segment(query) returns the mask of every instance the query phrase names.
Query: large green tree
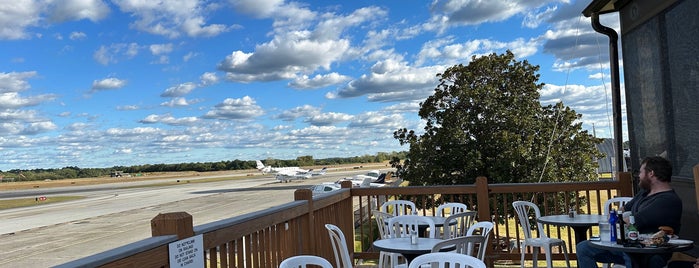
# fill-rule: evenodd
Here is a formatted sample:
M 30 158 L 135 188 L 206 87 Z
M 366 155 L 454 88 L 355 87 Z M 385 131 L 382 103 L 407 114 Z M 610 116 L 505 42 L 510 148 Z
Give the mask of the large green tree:
M 553 105 L 542 106 L 539 100 L 539 92 L 545 84 L 539 82 L 538 66 L 534 66 L 525 61 L 517 61 L 512 52 L 508 51 L 504 54 L 493 54 L 473 58 L 467 66 L 459 65 L 453 66 L 438 75 L 440 81 L 433 94 L 420 105 L 419 116 L 426 121 L 423 135 L 418 135 L 414 130 L 400 129 L 393 133 L 402 145 L 408 144 L 410 148 L 406 159 L 400 167 L 401 177 L 415 185 L 472 184 L 477 176 L 487 176 L 490 182 L 509 183 L 547 181 L 583 181 L 596 179 L 597 164 L 595 158 L 603 156 L 594 146 L 602 141 L 581 128 L 581 115 L 560 103 Z

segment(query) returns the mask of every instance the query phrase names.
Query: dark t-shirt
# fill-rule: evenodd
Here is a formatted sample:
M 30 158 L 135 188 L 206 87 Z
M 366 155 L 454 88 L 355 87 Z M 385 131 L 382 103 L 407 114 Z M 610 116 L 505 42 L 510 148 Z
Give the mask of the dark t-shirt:
M 634 216 L 637 228 L 640 233 L 653 233 L 657 232 L 659 226 L 671 226 L 674 230 L 675 234 L 679 234 L 680 230 L 682 210 L 682 201 L 674 190 L 657 193 L 649 196 L 647 190 L 642 190 L 630 201 L 624 205 L 624 211 L 631 211 Z

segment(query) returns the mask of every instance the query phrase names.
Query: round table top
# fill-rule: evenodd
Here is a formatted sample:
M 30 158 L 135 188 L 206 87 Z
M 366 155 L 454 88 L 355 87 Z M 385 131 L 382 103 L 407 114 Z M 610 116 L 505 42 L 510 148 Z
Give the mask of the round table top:
M 576 216 L 571 218 L 567 213 L 563 215 L 556 215 L 542 216 L 536 219 L 539 222 L 552 225 L 561 226 L 592 226 L 597 225 L 601 221 L 607 221 L 608 217 L 605 215 L 581 214 L 577 214 Z
M 417 244 L 410 244 L 410 237 L 402 237 L 400 238 L 389 238 L 377 240 L 373 242 L 373 246 L 377 249 L 384 251 L 397 253 L 410 254 L 419 254 L 426 253 L 431 251 L 435 244 L 436 244 L 445 240 L 434 238 L 426 238 L 422 237 L 418 238 Z
M 614 242 L 590 241 L 590 245 L 593 247 L 603 249 L 616 251 L 620 251 L 630 253 L 639 253 L 652 254 L 672 252 L 681 251 L 685 251 L 693 248 L 695 246 L 692 244 L 675 245 L 656 247 L 625 247 Z

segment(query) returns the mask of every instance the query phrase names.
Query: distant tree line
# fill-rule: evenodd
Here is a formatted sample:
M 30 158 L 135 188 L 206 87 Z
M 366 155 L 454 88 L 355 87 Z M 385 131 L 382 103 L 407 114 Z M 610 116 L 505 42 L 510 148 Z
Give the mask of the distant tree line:
M 115 166 L 107 168 L 82 168 L 74 166 L 70 166 L 61 168 L 25 170 L 19 169 L 14 169 L 6 171 L 0 171 L 0 182 L 15 181 L 28 181 L 55 180 L 79 178 L 104 177 L 108 177 L 114 172 L 120 172 L 132 174 L 132 175 L 145 173 L 166 172 L 178 172 L 189 171 L 202 172 L 255 169 L 257 165 L 255 161 L 236 160 L 229 161 L 209 162 L 179 163 L 175 164 L 149 164 L 130 166 Z M 390 160 L 394 158 L 401 159 L 405 158 L 406 152 L 380 152 L 375 155 L 370 155 L 347 157 L 340 157 L 320 159 L 314 159 L 311 155 L 297 157 L 293 160 L 274 159 L 270 158 L 262 160 L 265 165 L 277 167 L 290 166 L 325 166 L 347 164 L 378 163 Z

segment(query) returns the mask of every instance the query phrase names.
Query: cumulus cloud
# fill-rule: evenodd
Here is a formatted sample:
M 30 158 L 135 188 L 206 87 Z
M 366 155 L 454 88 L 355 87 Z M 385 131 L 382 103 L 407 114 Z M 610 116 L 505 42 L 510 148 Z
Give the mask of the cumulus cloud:
M 297 73 L 309 73 L 321 68 L 326 70 L 330 69 L 330 64 L 342 58 L 345 51 L 350 47 L 349 40 L 321 40 L 311 39 L 311 32 L 293 32 L 283 36 L 277 36 L 272 41 L 256 46 L 256 53 L 247 53 L 240 51 L 235 51 L 228 56 L 218 65 L 218 69 L 227 72 L 227 78 L 236 81 L 252 81 L 262 81 L 271 77 L 282 78 L 291 78 Z M 260 74 L 261 80 L 254 77 Z
M 161 123 L 164 124 L 176 126 L 188 125 L 192 125 L 199 121 L 199 119 L 195 117 L 189 117 L 175 118 L 170 114 L 158 115 L 152 114 L 139 121 L 140 123 L 149 124 Z
M 401 115 L 395 114 L 385 114 L 377 112 L 365 112 L 355 116 L 353 121 L 349 125 L 350 128 L 387 128 L 393 130 L 398 128 L 403 119 Z
M 34 77 L 38 74 L 34 71 L 29 72 L 14 72 L 4 73 L 0 72 L 0 93 L 21 92 L 31 87 L 27 80 Z
M 206 72 L 200 76 L 200 82 L 199 86 L 204 87 L 204 86 L 208 86 L 216 84 L 219 82 L 219 78 L 217 74 L 212 72 Z
M 369 7 L 356 10 L 350 14 L 342 16 L 330 13 L 323 14 L 314 27 L 304 27 L 307 23 L 296 23 L 294 28 L 290 23 L 282 23 L 275 21 L 275 35 L 271 41 L 256 46 L 254 52 L 234 51 L 218 64 L 218 69 L 226 72 L 226 79 L 240 82 L 267 81 L 292 78 L 299 74 L 305 74 L 312 73 L 319 69 L 329 70 L 332 63 L 342 60 L 350 50 L 350 40 L 342 37 L 343 33 L 349 28 L 357 26 L 385 15 L 385 11 L 375 7 Z M 248 12 L 258 12 L 250 6 L 252 2 L 244 1 L 233 1 L 234 5 Z M 285 9 L 277 15 L 281 18 L 288 18 L 287 13 L 292 11 Z M 279 3 L 264 2 L 271 6 L 275 6 Z
M 559 2 L 555 0 L 529 1 L 519 1 L 497 0 L 490 1 L 468 0 L 437 0 L 432 2 L 430 9 L 435 16 L 434 20 L 443 20 L 450 24 L 467 25 L 475 25 L 488 22 L 495 22 L 507 20 L 515 15 L 523 13 L 527 11 L 536 9 L 549 2 Z
M 172 43 L 169 43 L 165 44 L 153 44 L 149 46 L 149 49 L 152 54 L 155 55 L 167 54 L 173 51 L 173 45 Z
M 310 105 L 303 105 L 284 111 L 278 115 L 274 116 L 273 118 L 282 120 L 287 121 L 293 121 L 301 117 L 310 117 L 320 113 L 321 109 Z
M 443 66 L 414 67 L 408 66 L 406 62 L 397 62 L 390 60 L 385 61 L 378 62 L 371 67 L 372 73 L 363 75 L 359 78 L 349 82 L 346 86 L 341 88 L 336 92 L 325 94 L 329 98 L 348 98 L 366 95 L 389 93 L 396 93 L 414 90 L 421 91 L 431 91 L 436 85 L 438 81 L 436 74 L 445 70 Z M 419 98 L 425 94 L 418 94 Z
M 607 47 L 608 39 L 593 29 L 588 18 L 584 18 L 580 12 L 584 9 L 587 4 L 585 1 L 574 1 L 571 3 L 563 3 L 556 7 L 557 11 L 546 21 L 550 23 L 550 29 L 539 37 L 543 42 L 543 52 L 552 55 L 556 58 L 553 69 L 559 71 L 566 71 L 578 69 L 594 70 L 601 68 L 608 68 L 609 56 Z M 602 24 L 613 29 L 620 33 L 620 23 L 617 15 L 603 15 L 599 17 Z
M 160 96 L 163 97 L 180 97 L 188 94 L 193 90 L 197 88 L 196 84 L 191 82 L 187 82 L 169 88 L 164 91 Z
M 137 55 L 140 48 L 138 44 L 134 43 L 118 43 L 107 46 L 102 45 L 98 50 L 93 53 L 93 58 L 101 64 L 106 65 L 119 62 L 122 57 L 128 59 L 135 57 Z
M 84 32 L 71 32 L 69 38 L 72 40 L 82 40 L 88 37 L 87 36 Z
M 110 10 L 107 4 L 100 0 L 64 0 L 51 3 L 46 9 L 49 12 L 48 19 L 54 22 L 62 22 L 72 20 L 78 20 L 87 19 L 93 21 L 93 22 L 98 21 L 104 18 L 109 14 Z
M 120 79 L 116 78 L 104 78 L 106 79 L 98 80 L 94 80 L 91 88 L 90 93 L 92 93 L 105 90 L 109 90 L 118 89 L 124 87 L 127 83 L 127 81 L 125 80 Z
M 124 12 L 132 13 L 137 20 L 131 24 L 132 28 L 142 31 L 171 38 L 177 38 L 184 34 L 191 37 L 206 37 L 215 36 L 221 33 L 229 30 L 228 26 L 221 24 L 207 24 L 204 15 L 208 12 L 218 8 L 218 4 L 204 1 L 190 0 L 181 1 L 175 0 L 149 1 L 116 0 L 112 1 Z
M 307 118 L 304 122 L 308 123 L 315 126 L 325 126 L 334 125 L 334 124 L 351 120 L 353 116 L 348 114 L 342 113 L 328 112 L 330 113 L 324 113 L 311 116 Z
M 30 34 L 25 31 L 29 27 L 35 26 L 41 21 L 41 6 L 39 3 L 32 0 L 19 0 L 15 1 L 14 0 L 12 5 L 5 8 L 0 8 L 0 40 L 5 39 L 12 40 L 29 38 Z
M 197 99 L 191 100 L 187 100 L 186 98 L 182 97 L 177 97 L 165 102 L 164 102 L 160 104 L 161 106 L 172 107 L 185 107 L 199 102 L 201 101 Z
M 265 113 L 260 106 L 256 104 L 256 101 L 252 98 L 248 96 L 244 96 L 243 98 L 237 99 L 227 98 L 222 103 L 218 104 L 210 111 L 206 113 L 203 117 L 209 119 L 223 119 L 238 120 L 251 119 L 258 116 L 260 116 Z
M 334 72 L 324 75 L 318 74 L 311 78 L 305 75 L 298 77 L 289 83 L 288 85 L 293 88 L 302 89 L 309 89 L 320 88 L 345 82 L 351 79 L 350 77 L 346 76 Z

